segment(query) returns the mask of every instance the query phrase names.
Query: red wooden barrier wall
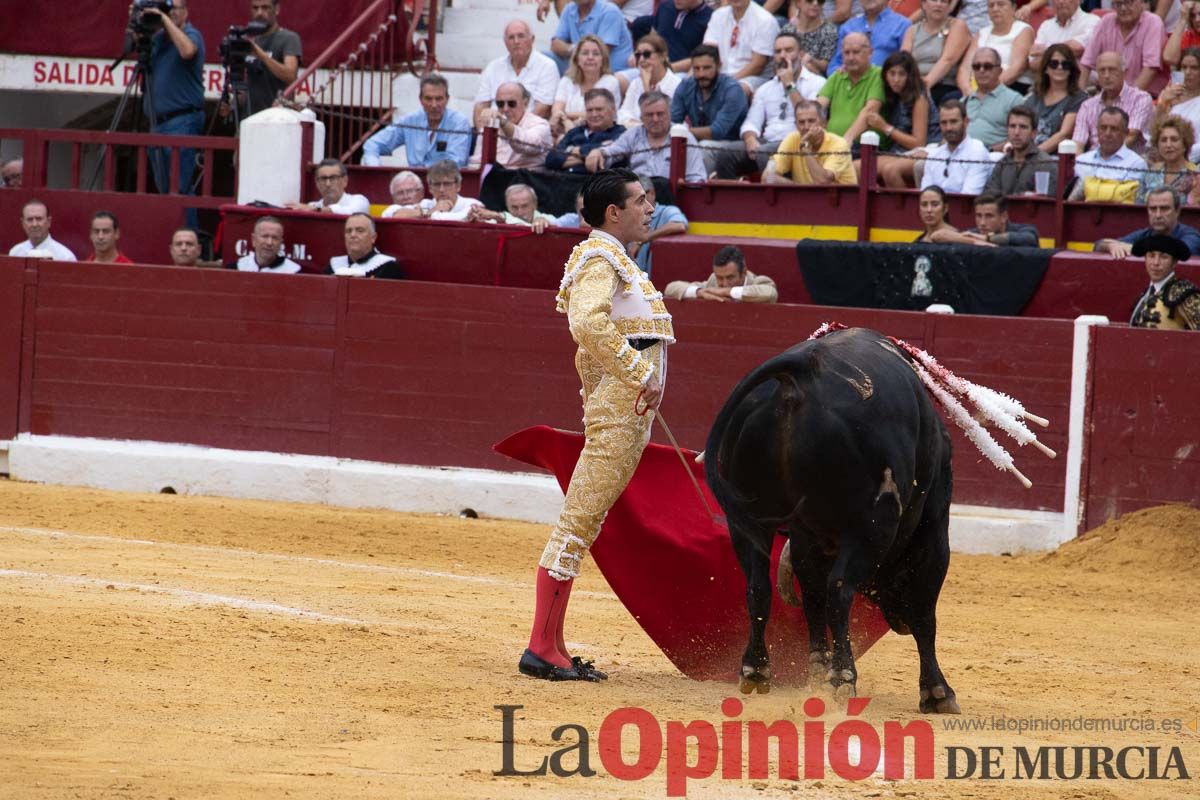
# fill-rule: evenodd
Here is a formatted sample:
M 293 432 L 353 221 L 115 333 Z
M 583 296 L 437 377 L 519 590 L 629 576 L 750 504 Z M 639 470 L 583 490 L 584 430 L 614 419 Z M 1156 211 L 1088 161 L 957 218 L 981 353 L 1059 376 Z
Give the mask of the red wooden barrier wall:
M 24 298 L 25 260 L 5 257 L 0 257 L 0 440 L 11 439 L 18 432 L 18 422 L 21 376 L 21 359 Z
M 0 368 L 9 388 L 0 394 L 0 431 L 158 441 L 410 463 L 516 470 L 519 466 L 491 453 L 491 444 L 517 429 L 539 422 L 576 430 L 580 427 L 579 387 L 571 366 L 573 344 L 549 290 L 267 275 L 0 259 L 0 308 L 7 310 Z M 802 339 L 825 320 L 870 326 L 924 347 L 959 374 L 1013 395 L 1053 422 L 1042 440 L 1065 455 L 1073 324 L 1064 321 L 940 315 L 815 307 L 672 303 L 680 344 L 671 349 L 666 415 L 684 446 L 702 448 L 710 421 L 736 381 L 754 365 Z M 1155 502 L 1196 500 L 1200 463 L 1192 374 L 1200 339 L 1187 334 L 1131 330 L 1120 326 L 1097 330 L 1089 467 L 1085 468 L 1087 524 Z M 1059 510 L 1064 490 L 1064 460 L 1050 461 L 1030 450 L 1017 450 L 1017 461 L 1036 486 L 1030 492 L 997 471 L 955 432 L 956 502 L 995 506 Z
M 1116 515 L 1167 502 L 1200 503 L 1200 408 L 1197 404 L 1197 358 L 1200 336 L 1194 333 L 1099 327 L 1095 329 L 1091 407 L 1091 432 L 1083 476 L 1086 487 L 1085 529 L 1091 528 Z

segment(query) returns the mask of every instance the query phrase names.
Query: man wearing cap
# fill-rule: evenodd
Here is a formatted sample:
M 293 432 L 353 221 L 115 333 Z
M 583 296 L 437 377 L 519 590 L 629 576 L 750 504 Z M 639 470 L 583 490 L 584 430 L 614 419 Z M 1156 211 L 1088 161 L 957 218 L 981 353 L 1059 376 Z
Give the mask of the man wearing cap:
M 1187 245 L 1171 235 L 1155 234 L 1140 240 L 1133 245 L 1132 255 L 1144 257 L 1150 285 L 1137 302 L 1130 320 L 1130 326 L 1178 330 L 1197 330 L 1200 326 L 1200 290 L 1191 282 L 1175 277 L 1176 263 L 1189 259 L 1191 254 Z

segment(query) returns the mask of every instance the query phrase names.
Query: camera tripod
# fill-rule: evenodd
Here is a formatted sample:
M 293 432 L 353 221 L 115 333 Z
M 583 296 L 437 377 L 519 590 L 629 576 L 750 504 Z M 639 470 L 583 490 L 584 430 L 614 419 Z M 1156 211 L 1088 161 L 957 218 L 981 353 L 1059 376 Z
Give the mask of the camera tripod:
M 139 90 L 145 100 L 145 108 L 151 133 L 155 132 L 155 117 L 151 76 L 150 50 L 152 45 L 149 40 L 139 37 L 136 42 L 137 58 L 134 69 L 121 97 L 106 132 L 110 134 L 116 132 L 119 127 L 131 98 L 138 96 Z M 95 190 L 97 180 L 103 164 L 108 145 L 106 141 L 100 147 L 97 161 L 87 185 L 88 190 Z M 125 59 L 123 55 L 115 60 L 109 67 L 110 73 Z M 138 125 L 132 126 L 136 130 Z

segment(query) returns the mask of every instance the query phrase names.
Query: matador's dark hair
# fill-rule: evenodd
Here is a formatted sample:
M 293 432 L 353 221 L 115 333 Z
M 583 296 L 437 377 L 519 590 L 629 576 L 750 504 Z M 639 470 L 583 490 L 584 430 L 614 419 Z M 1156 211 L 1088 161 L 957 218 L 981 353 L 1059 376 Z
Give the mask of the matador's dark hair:
M 584 185 L 582 190 L 583 202 L 582 217 L 590 226 L 598 228 L 604 224 L 606 210 L 610 204 L 624 210 L 627 199 L 626 184 L 639 182 L 639 176 L 631 170 L 624 168 L 614 168 L 601 171 L 593 175 Z

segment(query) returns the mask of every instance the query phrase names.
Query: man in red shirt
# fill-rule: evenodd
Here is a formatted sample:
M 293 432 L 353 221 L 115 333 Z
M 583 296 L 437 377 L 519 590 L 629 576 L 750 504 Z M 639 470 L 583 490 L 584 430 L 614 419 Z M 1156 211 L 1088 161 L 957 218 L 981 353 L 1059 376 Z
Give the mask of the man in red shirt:
M 127 257 L 118 250 L 118 245 L 120 237 L 119 224 L 116 217 L 112 212 L 101 210 L 93 215 L 90 232 L 90 237 L 93 248 L 93 253 L 87 260 L 91 262 L 133 264 L 132 260 Z

